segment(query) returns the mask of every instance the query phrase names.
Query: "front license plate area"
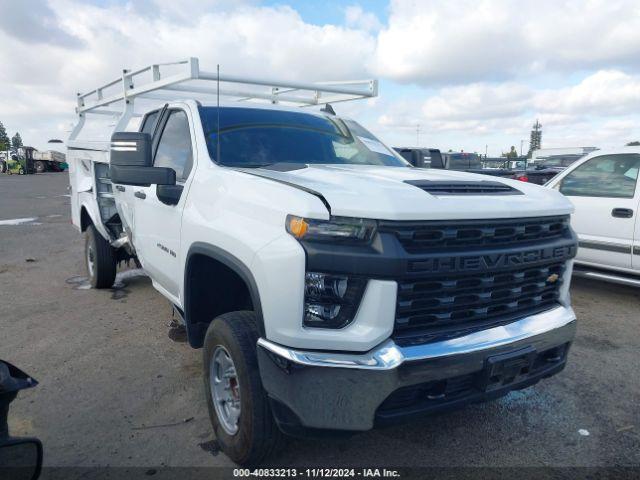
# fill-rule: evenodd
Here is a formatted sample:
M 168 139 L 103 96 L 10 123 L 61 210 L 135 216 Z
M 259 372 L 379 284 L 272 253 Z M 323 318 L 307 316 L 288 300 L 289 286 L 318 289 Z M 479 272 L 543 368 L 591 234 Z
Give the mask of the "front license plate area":
M 482 373 L 479 377 L 479 387 L 482 391 L 489 392 L 526 380 L 530 375 L 534 360 L 536 356 L 536 351 L 532 346 L 512 352 L 488 357 L 485 362 L 485 367 Z

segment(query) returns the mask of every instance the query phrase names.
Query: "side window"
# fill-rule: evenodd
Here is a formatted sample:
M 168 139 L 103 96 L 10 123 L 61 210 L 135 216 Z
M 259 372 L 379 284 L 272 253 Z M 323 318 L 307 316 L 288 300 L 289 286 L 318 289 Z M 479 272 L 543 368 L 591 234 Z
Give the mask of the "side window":
M 582 196 L 624 198 L 633 198 L 635 191 L 640 165 L 640 154 L 616 154 L 596 157 L 581 165 L 567 175 L 561 182 L 560 192 L 569 196 Z
M 147 134 L 153 135 L 154 128 L 160 111 L 156 111 L 149 114 L 145 117 L 144 122 L 139 132 L 145 133 L 149 133 Z
M 351 144 L 347 144 L 335 141 L 332 141 L 332 145 L 334 150 L 334 153 L 337 158 L 348 160 L 357 155 L 359 151 L 352 142 Z
M 173 110 L 170 114 L 162 132 L 157 148 L 154 160 L 154 166 L 159 167 L 166 167 L 174 169 L 178 180 L 185 180 L 188 176 L 192 168 L 193 160 L 190 131 L 187 117 L 184 111 L 178 110 Z

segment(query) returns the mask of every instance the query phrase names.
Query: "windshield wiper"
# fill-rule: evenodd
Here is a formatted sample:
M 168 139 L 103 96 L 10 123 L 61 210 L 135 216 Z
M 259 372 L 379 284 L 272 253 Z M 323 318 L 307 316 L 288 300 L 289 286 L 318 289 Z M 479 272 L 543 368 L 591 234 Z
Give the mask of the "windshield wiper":
M 295 170 L 306 169 L 309 165 L 304 163 L 292 162 L 273 162 L 271 163 L 257 163 L 253 164 L 231 165 L 227 165 L 236 168 L 264 168 L 270 170 L 283 172 L 287 172 Z
M 223 163 L 219 165 L 228 167 L 239 168 L 260 168 L 273 165 L 277 162 L 270 162 L 268 163 L 253 163 L 231 164 L 227 164 Z

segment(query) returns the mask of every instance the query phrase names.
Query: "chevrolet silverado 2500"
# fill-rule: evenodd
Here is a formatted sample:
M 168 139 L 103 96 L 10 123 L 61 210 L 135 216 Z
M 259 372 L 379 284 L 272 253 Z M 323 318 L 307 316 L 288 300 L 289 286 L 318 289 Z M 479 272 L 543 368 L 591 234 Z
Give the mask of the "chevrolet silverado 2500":
M 78 97 L 78 123 L 68 143 L 74 225 L 86 235 L 85 259 L 93 287 L 106 289 L 113 284 L 117 261 L 135 258 L 149 274 L 156 289 L 172 303 L 185 324 L 189 345 L 203 350 L 203 377 L 212 426 L 225 454 L 239 464 L 256 464 L 271 452 L 281 434 L 303 435 L 336 430 L 354 432 L 499 396 L 531 385 L 564 369 L 577 322 L 570 304 L 569 285 L 577 241 L 569 222 L 572 205 L 558 192 L 522 182 L 451 171 L 415 169 L 357 122 L 336 115 L 330 106 L 318 111 L 288 107 L 375 96 L 375 81 L 305 84 L 240 78 L 201 71 L 195 58 L 177 65 L 185 70 L 165 77 L 159 64 L 124 74 L 121 79 Z M 93 119 L 120 112 L 114 127 L 94 128 L 103 139 L 82 138 Z M 128 123 L 140 110 L 142 120 L 136 132 Z M 218 104 L 215 94 L 246 101 Z M 269 106 L 248 99 L 269 100 Z M 125 86 L 113 95 L 106 90 Z M 148 73 L 151 82 L 137 80 Z M 150 98 L 157 106 L 143 107 Z

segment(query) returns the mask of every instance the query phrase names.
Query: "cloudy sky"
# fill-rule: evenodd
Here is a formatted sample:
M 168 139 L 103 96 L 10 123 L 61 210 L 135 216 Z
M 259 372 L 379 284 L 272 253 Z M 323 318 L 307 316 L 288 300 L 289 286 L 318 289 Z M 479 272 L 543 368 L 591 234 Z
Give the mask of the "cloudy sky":
M 322 1 L 269 0 L 261 1 L 184 0 L 0 0 L 0 118 L 11 135 L 19 130 L 26 144 L 44 147 L 49 138 L 66 138 L 72 122 L 75 92 L 89 90 L 117 76 L 121 69 L 197 56 L 202 67 L 213 71 L 217 62 L 226 73 L 312 81 L 379 77 L 381 94 L 377 99 L 336 105 L 337 112 L 350 115 L 393 145 L 415 145 L 418 124 L 420 145 L 479 152 L 495 155 L 524 140 L 526 152 L 531 124 L 538 118 L 543 125 L 543 146 L 613 146 L 640 139 L 640 1 L 605 0 L 469 1 L 462 0 Z

